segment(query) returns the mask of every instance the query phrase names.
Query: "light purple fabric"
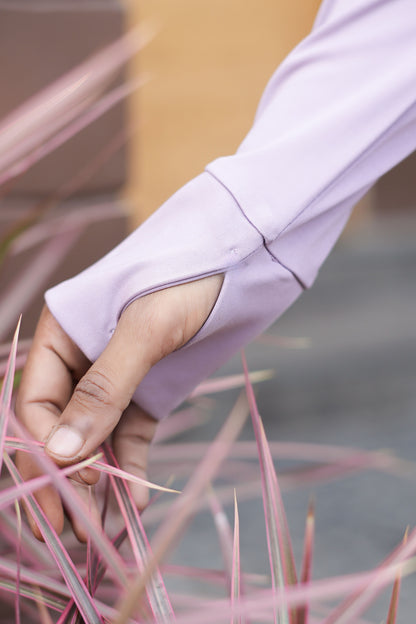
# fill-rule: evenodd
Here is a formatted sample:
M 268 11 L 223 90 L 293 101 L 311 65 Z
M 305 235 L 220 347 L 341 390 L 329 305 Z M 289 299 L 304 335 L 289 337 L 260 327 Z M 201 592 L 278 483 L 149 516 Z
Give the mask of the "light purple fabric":
M 221 294 L 206 324 L 187 346 L 165 358 L 152 369 L 135 393 L 134 400 L 157 418 L 163 418 L 186 398 L 196 384 L 226 361 L 232 354 L 276 319 L 312 281 L 339 235 L 355 203 L 379 177 L 416 148 L 416 5 L 413 0 L 327 0 L 321 7 L 312 33 L 291 53 L 274 74 L 262 98 L 253 127 L 235 155 L 221 158 L 208 165 L 207 170 L 182 188 L 148 220 L 111 253 L 78 276 L 46 292 L 46 303 L 61 325 L 91 360 L 95 360 L 105 347 L 124 308 L 137 297 L 162 288 L 211 274 L 226 273 Z

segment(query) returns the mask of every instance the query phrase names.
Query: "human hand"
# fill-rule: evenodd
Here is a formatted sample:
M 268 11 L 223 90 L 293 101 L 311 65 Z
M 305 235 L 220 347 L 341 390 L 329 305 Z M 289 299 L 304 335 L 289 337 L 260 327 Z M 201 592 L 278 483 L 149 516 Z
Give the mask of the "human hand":
M 16 402 L 16 416 L 36 440 L 45 442 L 45 451 L 59 466 L 73 464 L 89 456 L 111 433 L 113 449 L 121 468 L 143 478 L 146 474 L 148 447 L 155 433 L 158 421 L 130 402 L 134 391 L 148 371 L 161 359 L 189 341 L 202 326 L 212 310 L 221 288 L 223 276 L 217 275 L 156 292 L 133 301 L 122 314 L 113 335 L 106 348 L 93 365 L 68 336 L 45 306 L 42 312 L 23 374 Z M 36 498 L 56 531 L 60 533 L 63 527 L 64 513 L 58 492 L 50 485 L 36 492 Z M 73 483 L 82 499 L 88 504 L 90 500 L 89 487 L 97 481 L 97 472 L 87 468 L 72 477 Z M 33 457 L 26 452 L 18 452 L 16 460 L 18 468 L 25 480 L 39 476 L 41 470 Z M 135 485 L 131 488 L 133 497 L 139 509 L 143 509 L 148 499 L 147 488 Z M 87 536 L 75 517 L 70 519 L 75 533 L 82 542 Z M 33 533 L 41 540 L 40 531 L 29 517 Z M 92 512 L 98 521 L 98 510 L 93 502 Z

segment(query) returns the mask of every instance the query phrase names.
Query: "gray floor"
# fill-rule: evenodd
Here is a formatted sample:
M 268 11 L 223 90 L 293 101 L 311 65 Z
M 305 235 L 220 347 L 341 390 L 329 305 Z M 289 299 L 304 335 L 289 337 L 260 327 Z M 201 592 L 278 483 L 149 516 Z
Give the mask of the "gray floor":
M 310 338 L 310 347 L 302 350 L 289 349 L 256 341 L 247 350 L 250 370 L 269 368 L 276 369 L 276 377 L 258 388 L 258 402 L 269 439 L 325 443 L 373 449 L 388 448 L 401 457 L 416 461 L 416 243 L 416 222 L 404 220 L 396 222 L 381 221 L 358 236 L 347 236 L 338 245 L 325 265 L 315 285 L 269 331 L 276 336 L 295 337 L 304 336 Z M 311 491 L 315 492 L 317 511 L 317 534 L 314 574 L 316 578 L 368 569 L 382 560 L 400 541 L 407 525 L 416 526 L 416 482 L 378 473 L 373 472 L 353 476 L 331 483 L 284 493 L 298 559 L 307 504 Z M 267 564 L 261 503 L 251 502 L 241 504 L 242 558 L 246 571 L 266 572 Z M 199 515 L 194 522 L 191 535 L 182 542 L 175 556 L 176 561 L 197 565 L 219 566 L 219 552 L 211 545 L 215 537 L 209 516 Z M 404 583 L 399 612 L 399 623 L 413 622 L 416 608 L 415 576 Z M 220 398 L 212 426 L 201 435 L 211 435 L 232 404 L 237 393 L 229 391 Z M 369 614 L 376 623 L 386 618 L 386 600 L 380 600 Z M 237 359 L 225 366 L 221 373 L 242 371 Z M 200 438 L 200 433 L 185 435 L 184 439 Z

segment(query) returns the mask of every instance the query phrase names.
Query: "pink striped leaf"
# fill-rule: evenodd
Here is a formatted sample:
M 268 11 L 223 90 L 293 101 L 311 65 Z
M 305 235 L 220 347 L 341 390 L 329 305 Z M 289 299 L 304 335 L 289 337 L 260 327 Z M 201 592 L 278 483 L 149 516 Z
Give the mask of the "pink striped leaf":
M 149 41 L 149 29 L 145 30 L 134 29 L 99 52 L 29 100 L 4 120 L 0 127 L 0 173 L 5 173 L 20 160 L 35 150 L 88 108 L 91 104 L 105 89 L 125 62 Z
M 416 553 L 416 529 L 414 529 L 409 536 L 406 530 L 405 539 L 382 563 L 374 572 L 375 576 L 374 580 L 370 583 L 365 583 L 338 605 L 325 619 L 324 624 L 346 624 L 352 621 L 364 612 L 379 594 L 383 587 L 378 584 L 377 574 L 382 575 L 385 569 L 391 566 L 402 564 L 410 557 Z M 398 570 L 398 575 L 401 570 L 399 566 Z M 397 580 L 397 576 L 394 580 Z
M 24 497 L 25 504 L 35 521 L 46 543 L 54 558 L 55 562 L 61 573 L 63 578 L 69 589 L 73 598 L 84 618 L 89 624 L 102 624 L 103 620 L 73 563 L 69 555 L 52 526 L 47 519 L 42 510 L 33 496 L 29 495 Z M 5 462 L 12 477 L 16 484 L 22 483 L 22 479 L 14 464 L 10 458 L 6 455 Z
M 236 375 L 232 375 L 209 379 L 202 382 L 198 385 L 190 395 L 190 398 L 224 391 L 235 388 L 245 386 L 245 377 L 242 373 Z M 251 383 L 257 383 L 269 380 L 274 377 L 275 373 L 271 368 L 266 370 L 256 371 L 249 373 L 249 376 Z
M 284 596 L 285 587 L 297 584 L 297 578 L 289 529 L 272 457 L 260 415 L 258 411 L 252 386 L 249 378 L 246 360 L 243 352 L 242 356 L 244 372 L 246 377 L 246 387 L 258 450 L 261 471 L 263 500 L 269 556 L 272 578 L 272 583 L 275 593 Z M 278 613 L 275 611 L 275 622 L 282 624 L 295 624 L 297 615 L 293 611 L 290 615 L 285 605 L 281 603 Z
M 129 490 L 123 479 L 115 479 L 111 473 L 110 476 L 111 481 L 121 514 L 122 513 L 139 572 L 144 570 L 152 556 L 152 552 L 137 509 Z M 161 574 L 156 566 L 146 585 L 146 591 L 150 607 L 155 621 L 159 624 L 167 624 L 176 620 L 169 597 Z M 115 457 L 110 447 L 106 443 L 103 446 L 107 461 L 113 463 L 118 468 Z
M 143 572 L 132 581 L 131 586 L 125 597 L 120 603 L 118 608 L 119 614 L 113 624 L 126 624 L 134 610 L 138 599 L 157 565 L 167 553 L 177 539 L 183 528 L 195 510 L 200 497 L 214 477 L 229 451 L 234 441 L 239 434 L 247 416 L 247 403 L 245 397 L 240 395 L 231 413 L 214 441 L 190 478 L 183 492 L 170 507 L 168 516 L 155 533 L 152 544 L 153 557 Z
M 95 547 L 108 566 L 108 570 L 112 577 L 120 587 L 125 587 L 128 581 L 127 573 L 125 565 L 118 552 L 116 551 L 111 542 L 100 526 L 92 520 L 85 505 L 60 469 L 45 454 L 41 452 L 35 443 L 32 450 L 33 455 L 43 472 L 51 476 L 52 483 L 59 492 L 63 500 L 77 515 L 77 519 L 91 537 Z M 13 425 L 19 436 L 29 444 L 31 441 L 28 435 L 17 420 L 13 417 Z
M 235 606 L 239 606 L 241 598 L 241 579 L 240 556 L 240 546 L 239 523 L 239 517 L 236 493 L 234 490 L 234 525 L 233 548 L 232 573 L 231 586 L 231 607 L 233 611 Z M 243 624 L 246 620 L 240 615 L 231 617 L 231 624 Z
M 21 321 L 21 316 L 20 318 L 15 331 L 10 353 L 0 395 L 0 473 L 1 471 L 6 434 L 8 424 L 13 388 L 18 338 Z
M 311 571 L 314 543 L 315 521 L 315 513 L 314 502 L 311 500 L 309 504 L 306 521 L 303 556 L 300 580 L 302 584 L 306 585 L 311 582 Z M 309 614 L 309 605 L 306 604 L 298 609 L 298 624 L 308 624 Z
M 209 496 L 208 496 L 210 507 L 220 544 L 224 565 L 224 569 L 230 591 L 232 587 L 233 559 L 233 534 L 226 514 L 213 488 L 209 487 Z
M 350 593 L 357 590 L 367 584 L 375 585 L 378 590 L 392 583 L 400 572 L 403 577 L 416 572 L 416 557 L 401 563 L 388 566 L 383 568 L 365 572 L 315 581 L 305 586 L 301 584 L 286 587 L 284 595 L 280 591 L 277 595 L 272 589 L 264 591 L 254 592 L 245 598 L 244 603 L 232 610 L 228 599 L 223 600 L 200 602 L 197 608 L 177 617 L 177 624 L 218 624 L 229 622 L 232 615 L 243 615 L 251 617 L 257 621 L 270 621 L 270 613 L 272 609 L 284 606 L 293 609 L 306 603 L 311 604 L 317 602 L 330 600 Z M 348 624 L 355 623 L 361 620 L 349 619 Z

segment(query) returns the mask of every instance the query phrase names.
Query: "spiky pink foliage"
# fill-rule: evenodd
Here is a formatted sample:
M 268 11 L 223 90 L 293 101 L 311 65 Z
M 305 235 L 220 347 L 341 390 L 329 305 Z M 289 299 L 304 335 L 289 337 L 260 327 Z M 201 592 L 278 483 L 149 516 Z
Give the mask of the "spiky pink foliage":
M 15 421 L 11 407 L 13 385 L 19 381 L 14 372 L 24 364 L 31 340 L 17 343 L 17 332 L 13 341 L 0 345 L 0 376 L 3 380 L 0 402 L 0 465 L 4 458 L 0 499 L 0 528 L 2 536 L 0 559 L 0 594 L 5 604 L 14 606 L 15 622 L 37 624 L 128 623 L 157 623 L 208 624 L 276 621 L 280 624 L 350 623 L 363 624 L 362 614 L 388 584 L 394 583 L 386 624 L 396 624 L 400 578 L 415 570 L 416 531 L 374 571 L 313 582 L 311 573 L 315 516 L 311 508 L 308 513 L 302 568 L 298 576 L 281 490 L 315 485 L 371 469 L 414 478 L 415 468 L 389 454 L 318 445 L 267 441 L 251 384 L 271 378 L 272 371 L 256 371 L 209 380 L 200 385 L 191 396 L 191 408 L 176 414 L 171 421 L 162 426 L 153 450 L 153 470 L 162 483 L 172 474 L 187 481 L 182 493 L 147 482 L 120 470 L 108 448 L 105 461 L 97 456 L 67 468 L 58 468 L 43 454 L 42 445 L 32 440 Z M 146 31 L 144 37 L 132 32 L 78 67 L 13 113 L 0 127 L 0 185 L 6 194 L 7 184 L 52 150 L 63 143 L 131 92 L 138 83 L 125 83 L 111 90 L 110 83 L 117 70 L 148 38 Z M 52 268 L 63 259 L 88 224 L 118 214 L 114 204 L 92 206 L 85 210 L 52 215 L 53 208 L 79 188 L 129 136 L 122 132 L 87 166 L 45 200 L 32 206 L 28 213 L 0 236 L 0 266 L 6 256 L 11 261 L 29 249 L 39 247 L 34 261 L 23 268 L 0 298 L 0 338 L 6 340 L 18 317 L 45 282 Z M 193 515 L 211 506 L 217 525 L 224 557 L 224 569 L 205 569 L 200 561 L 194 566 L 169 565 L 163 561 L 183 535 Z M 246 398 L 242 395 L 214 443 L 172 443 L 174 435 L 205 422 L 212 395 L 245 385 L 251 411 L 256 442 L 237 440 L 248 411 Z M 262 496 L 270 565 L 270 577 L 241 569 L 241 533 L 235 490 L 237 485 L 239 502 Z M 88 535 L 87 546 L 79 547 L 68 529 L 59 538 L 36 502 L 36 490 L 52 482 L 72 514 L 76 515 Z M 66 478 L 87 465 L 101 473 L 105 483 L 101 496 L 103 529 L 91 520 L 89 509 L 78 497 Z M 171 576 L 198 578 L 202 585 L 222 590 L 222 599 L 210 600 L 195 594 L 189 597 L 169 592 L 164 579 Z M 159 489 L 144 513 L 145 522 L 154 529 L 152 539 L 148 539 L 142 520 L 134 506 L 128 484 L 133 481 Z M 34 454 L 44 475 L 23 484 L 12 459 L 15 449 Z M 39 544 L 18 518 L 21 502 L 39 526 L 46 544 Z M 267 342 L 297 348 L 307 346 L 307 339 L 284 339 L 268 335 Z M 297 466 L 277 475 L 273 460 L 296 459 Z M 225 505 L 234 502 L 234 530 L 230 529 Z M 326 606 L 327 599 L 343 598 L 334 608 Z M 206 491 L 215 479 L 215 500 Z M 9 421 L 16 428 L 12 436 L 6 436 Z M 159 498 L 161 492 L 169 492 L 170 498 Z M 250 530 L 260 532 L 261 522 Z

